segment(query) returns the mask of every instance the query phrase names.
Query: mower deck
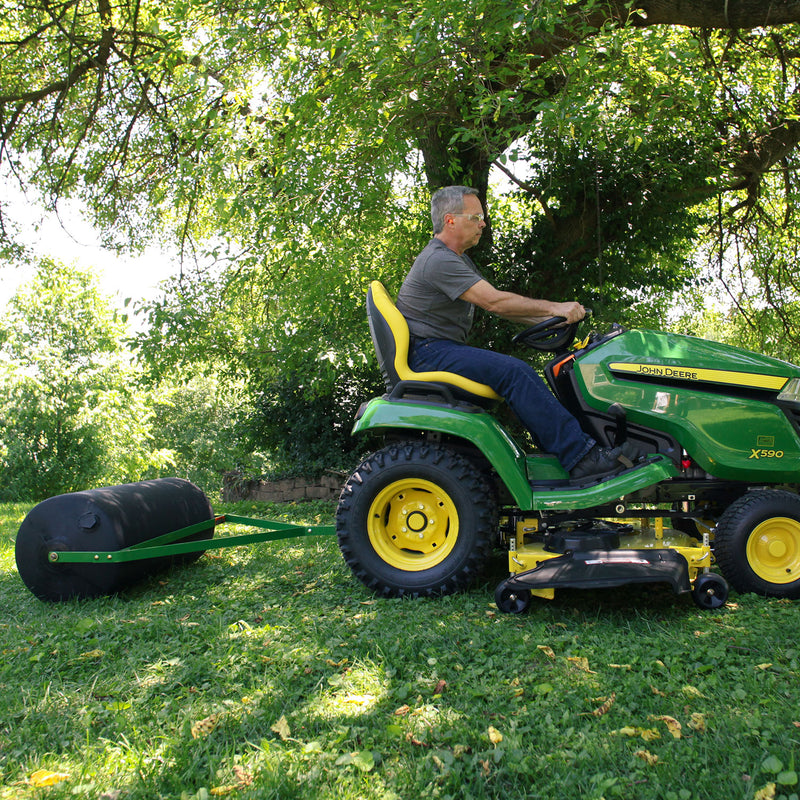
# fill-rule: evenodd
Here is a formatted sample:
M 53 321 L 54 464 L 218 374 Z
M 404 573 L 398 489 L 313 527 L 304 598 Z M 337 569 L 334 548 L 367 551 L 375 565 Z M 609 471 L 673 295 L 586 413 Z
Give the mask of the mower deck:
M 606 588 L 635 583 L 667 583 L 678 594 L 692 591 L 699 573 L 706 571 L 713 565 L 708 534 L 702 536 L 702 542 L 686 533 L 664 527 L 664 518 L 611 521 L 588 521 L 590 528 L 581 530 L 540 530 L 538 518 L 516 520 L 514 532 L 508 540 L 509 576 L 497 587 L 496 598 L 503 611 L 520 611 L 526 609 L 530 596 L 553 599 L 556 588 Z M 715 590 L 720 597 L 724 587 L 718 586 Z

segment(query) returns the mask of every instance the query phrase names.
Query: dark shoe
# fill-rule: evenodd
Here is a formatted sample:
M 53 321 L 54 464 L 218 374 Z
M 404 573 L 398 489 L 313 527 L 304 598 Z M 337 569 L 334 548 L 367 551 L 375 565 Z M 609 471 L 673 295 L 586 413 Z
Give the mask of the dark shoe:
M 618 447 L 613 448 L 612 451 L 617 451 L 617 459 L 627 468 L 633 467 L 635 462 L 639 460 L 643 455 L 639 448 L 634 444 L 628 441 L 625 441 Z
M 595 444 L 590 451 L 570 470 L 570 479 L 596 478 L 612 474 L 632 466 L 632 460 L 622 454 L 620 448 L 603 448 Z

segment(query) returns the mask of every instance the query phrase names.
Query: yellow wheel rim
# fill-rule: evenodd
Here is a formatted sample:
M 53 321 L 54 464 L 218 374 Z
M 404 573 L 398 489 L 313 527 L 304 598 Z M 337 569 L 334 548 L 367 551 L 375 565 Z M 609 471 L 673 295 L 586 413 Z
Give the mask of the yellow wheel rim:
M 439 486 L 429 481 L 417 479 L 405 479 L 392 482 L 378 494 L 370 506 L 367 525 L 369 538 L 374 550 L 387 564 L 405 571 L 422 571 L 442 563 L 452 551 L 458 538 L 459 524 L 456 506 L 448 494 Z
M 776 517 L 764 521 L 755 528 L 748 539 L 746 553 L 748 563 L 758 577 L 772 584 L 788 584 L 800 579 L 800 522 L 794 519 L 782 517 Z

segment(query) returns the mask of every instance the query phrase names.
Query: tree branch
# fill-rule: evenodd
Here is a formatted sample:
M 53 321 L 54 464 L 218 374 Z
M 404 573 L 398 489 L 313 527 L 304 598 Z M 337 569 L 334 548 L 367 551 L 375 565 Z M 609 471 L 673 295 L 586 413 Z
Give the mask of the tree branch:
M 32 91 L 6 94 L 0 94 L 0 105 L 7 103 L 36 103 L 53 94 L 62 94 L 80 82 L 83 77 L 91 71 L 102 68 L 107 66 L 114 39 L 114 27 L 109 27 L 104 29 L 94 54 L 76 64 L 64 78 Z
M 634 4 L 637 16 L 633 18 L 633 24 L 638 26 L 664 24 L 701 28 L 736 29 L 749 29 L 787 24 L 800 21 L 800 0 L 706 0 L 699 2 L 695 0 L 637 0 Z

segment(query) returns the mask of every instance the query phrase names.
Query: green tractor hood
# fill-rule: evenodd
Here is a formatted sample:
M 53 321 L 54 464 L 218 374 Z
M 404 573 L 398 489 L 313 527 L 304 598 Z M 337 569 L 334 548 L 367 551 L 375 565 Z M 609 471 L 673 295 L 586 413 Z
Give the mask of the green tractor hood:
M 735 347 L 688 336 L 643 330 L 623 331 L 575 355 L 574 368 L 578 393 L 588 407 L 605 412 L 612 403 L 624 408 L 627 420 L 672 435 L 701 468 L 718 478 L 734 480 L 797 481 L 800 471 L 800 441 L 797 434 L 800 417 L 800 367 L 772 357 L 755 354 Z

